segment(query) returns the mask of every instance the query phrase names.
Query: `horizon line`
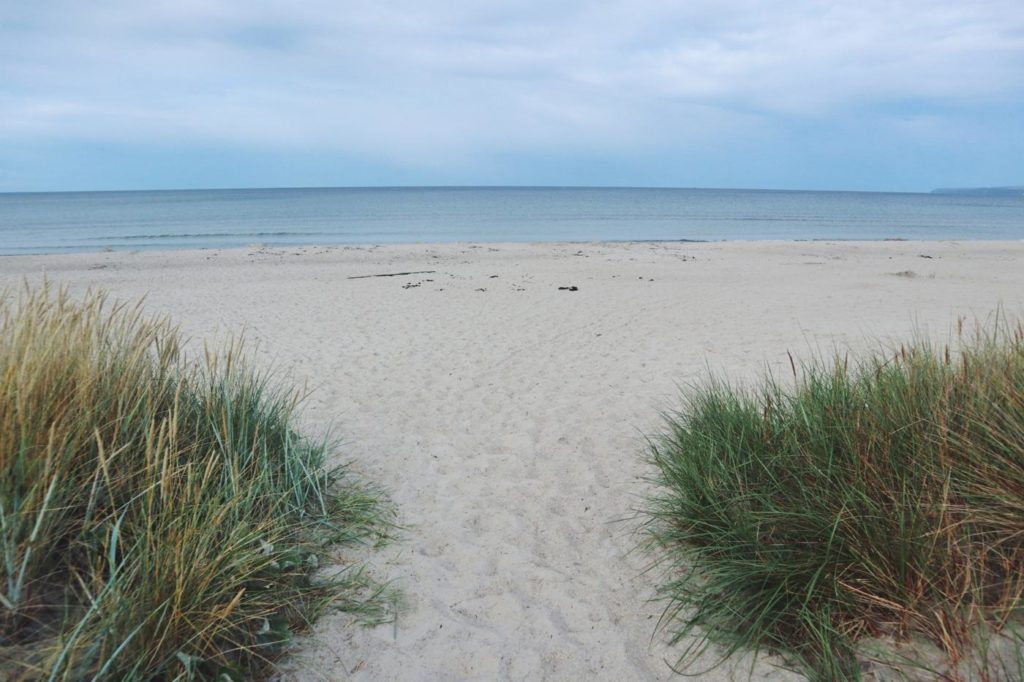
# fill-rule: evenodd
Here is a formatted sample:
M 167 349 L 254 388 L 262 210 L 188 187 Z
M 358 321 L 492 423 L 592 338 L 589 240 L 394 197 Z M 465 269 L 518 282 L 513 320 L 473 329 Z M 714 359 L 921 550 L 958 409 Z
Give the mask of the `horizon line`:
M 661 185 L 555 185 L 493 184 L 471 185 L 454 184 L 450 185 L 354 185 L 262 186 L 185 188 L 139 188 L 84 190 L 0 190 L 0 195 L 134 193 L 179 192 L 260 191 L 287 190 L 482 190 L 490 189 L 501 190 L 666 190 L 813 193 L 912 194 L 928 194 L 943 190 L 1012 189 L 1011 185 L 978 187 L 938 187 L 928 190 L 911 191 L 901 190 L 810 189 L 796 188 L 684 186 Z

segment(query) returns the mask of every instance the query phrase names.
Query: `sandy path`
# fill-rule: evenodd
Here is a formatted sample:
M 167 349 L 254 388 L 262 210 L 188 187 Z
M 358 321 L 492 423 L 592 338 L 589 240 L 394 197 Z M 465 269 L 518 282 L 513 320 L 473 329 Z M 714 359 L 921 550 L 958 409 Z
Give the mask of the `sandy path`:
M 709 367 L 750 378 L 765 366 L 787 367 L 786 350 L 804 352 L 810 345 L 862 348 L 865 337 L 902 338 L 916 325 L 943 337 L 958 314 L 986 315 L 1001 303 L 1009 313 L 1024 313 L 1024 243 L 885 243 L 466 245 L 236 250 L 161 254 L 105 254 L 0 258 L 0 286 L 47 274 L 76 288 L 98 284 L 121 296 L 148 294 L 149 310 L 171 313 L 193 337 L 222 336 L 245 325 L 262 346 L 261 354 L 316 388 L 305 413 L 312 429 L 333 423 L 346 442 L 341 454 L 390 489 L 409 528 L 404 539 L 374 559 L 406 593 L 411 607 L 396 627 L 352 631 L 340 616 L 325 619 L 286 670 L 297 679 L 435 680 L 462 679 L 652 680 L 672 677 L 663 660 L 674 654 L 651 636 L 660 607 L 649 603 L 654 577 L 641 574 L 645 559 L 629 552 L 635 543 L 631 524 L 615 522 L 630 513 L 642 488 L 641 433 L 658 426 L 658 410 L 675 404 L 676 385 L 696 379 Z M 435 273 L 401 277 L 347 279 L 355 275 L 422 270 Z M 757 670 L 761 679 L 791 678 L 762 661 Z M 720 668 L 705 680 L 726 677 Z

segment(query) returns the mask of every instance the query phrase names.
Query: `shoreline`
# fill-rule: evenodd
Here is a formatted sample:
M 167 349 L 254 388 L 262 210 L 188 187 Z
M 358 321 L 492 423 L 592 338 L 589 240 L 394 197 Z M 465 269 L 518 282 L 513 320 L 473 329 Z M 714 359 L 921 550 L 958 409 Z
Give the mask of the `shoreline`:
M 404 537 L 372 558 L 377 573 L 392 578 L 409 603 L 396 628 L 354 629 L 340 616 L 327 616 L 285 663 L 285 679 L 553 679 L 668 680 L 674 652 L 654 630 L 662 607 L 649 601 L 658 578 L 635 548 L 638 540 L 628 519 L 644 489 L 643 436 L 660 428 L 659 410 L 678 408 L 680 388 L 714 373 L 745 382 L 773 369 L 789 372 L 788 350 L 799 358 L 816 349 L 844 348 L 854 353 L 909 337 L 916 329 L 942 340 L 960 317 L 983 318 L 999 308 L 1009 317 L 1024 316 L 1024 241 L 470 243 L 262 248 L 20 255 L 0 260 L 0 290 L 48 279 L 77 293 L 100 286 L 117 299 L 146 298 L 146 313 L 169 315 L 190 338 L 216 341 L 244 331 L 260 347 L 256 360 L 311 387 L 302 422 L 315 433 L 333 429 L 342 439 L 338 457 L 386 488 L 398 506 Z M 755 680 L 800 679 L 773 667 L 777 659 L 740 657 L 702 677 L 715 682 L 753 666 Z
M 371 248 L 466 247 L 474 246 L 488 247 L 528 247 L 581 246 L 664 244 L 691 245 L 707 244 L 728 245 L 840 244 L 845 245 L 892 243 L 947 244 L 1023 244 L 1024 239 L 978 239 L 974 238 L 920 239 L 896 237 L 887 237 L 878 239 L 840 238 L 766 239 L 654 239 L 528 241 L 373 242 L 357 243 L 255 243 L 244 245 L 196 247 L 192 246 L 178 247 L 108 248 L 100 250 L 38 251 L 7 253 L 0 250 L 0 259 L 42 257 L 156 254 L 176 254 L 220 252 L 266 249 L 293 250 Z

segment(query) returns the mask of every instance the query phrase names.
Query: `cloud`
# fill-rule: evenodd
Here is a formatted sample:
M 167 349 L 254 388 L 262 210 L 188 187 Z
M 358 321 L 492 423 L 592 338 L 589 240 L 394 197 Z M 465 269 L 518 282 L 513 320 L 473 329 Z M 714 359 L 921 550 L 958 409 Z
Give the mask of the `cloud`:
M 628 155 L 702 148 L 719 140 L 768 135 L 788 125 L 827 124 L 854 116 L 886 123 L 903 106 L 919 108 L 917 134 L 954 129 L 962 118 L 945 114 L 991 101 L 996 106 L 1024 103 L 1024 12 L 1017 1 L 926 0 L 841 2 L 764 0 L 591 2 L 499 2 L 492 0 L 310 2 L 185 0 L 141 3 L 129 0 L 94 3 L 40 0 L 0 4 L 0 140 L 147 142 L 220 145 L 306 152 L 328 150 L 394 164 L 426 168 L 475 166 L 501 155 L 581 152 Z

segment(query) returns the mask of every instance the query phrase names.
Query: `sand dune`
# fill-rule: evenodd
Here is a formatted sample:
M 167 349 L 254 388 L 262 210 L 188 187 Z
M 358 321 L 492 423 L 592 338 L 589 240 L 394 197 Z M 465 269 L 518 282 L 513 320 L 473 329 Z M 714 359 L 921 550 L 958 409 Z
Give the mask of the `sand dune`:
M 864 348 L 871 339 L 903 339 L 916 327 L 944 339 L 958 315 L 986 316 L 1001 304 L 1008 314 L 1024 313 L 1024 242 L 954 243 L 816 243 L 462 245 L 278 248 L 162 253 L 114 253 L 0 258 L 0 287 L 47 277 L 76 289 L 101 285 L 119 297 L 147 296 L 148 310 L 171 314 L 193 338 L 221 338 L 243 327 L 260 343 L 262 358 L 314 388 L 304 416 L 311 430 L 333 426 L 344 442 L 339 454 L 390 490 L 407 527 L 403 539 L 374 556 L 375 570 L 391 576 L 407 596 L 408 607 L 395 628 L 353 630 L 339 617 L 327 617 L 283 668 L 288 679 L 443 680 L 659 680 L 673 677 L 666 663 L 679 653 L 652 635 L 661 607 L 651 602 L 657 575 L 643 572 L 648 560 L 636 551 L 631 514 L 644 490 L 643 435 L 659 427 L 658 411 L 676 405 L 677 388 L 712 370 L 747 379 L 763 370 L 788 368 L 787 350 Z M 766 657 L 754 663 L 757 679 L 795 679 Z M 704 679 L 727 678 L 730 667 L 721 667 Z M 360 277 L 416 271 L 404 276 Z

